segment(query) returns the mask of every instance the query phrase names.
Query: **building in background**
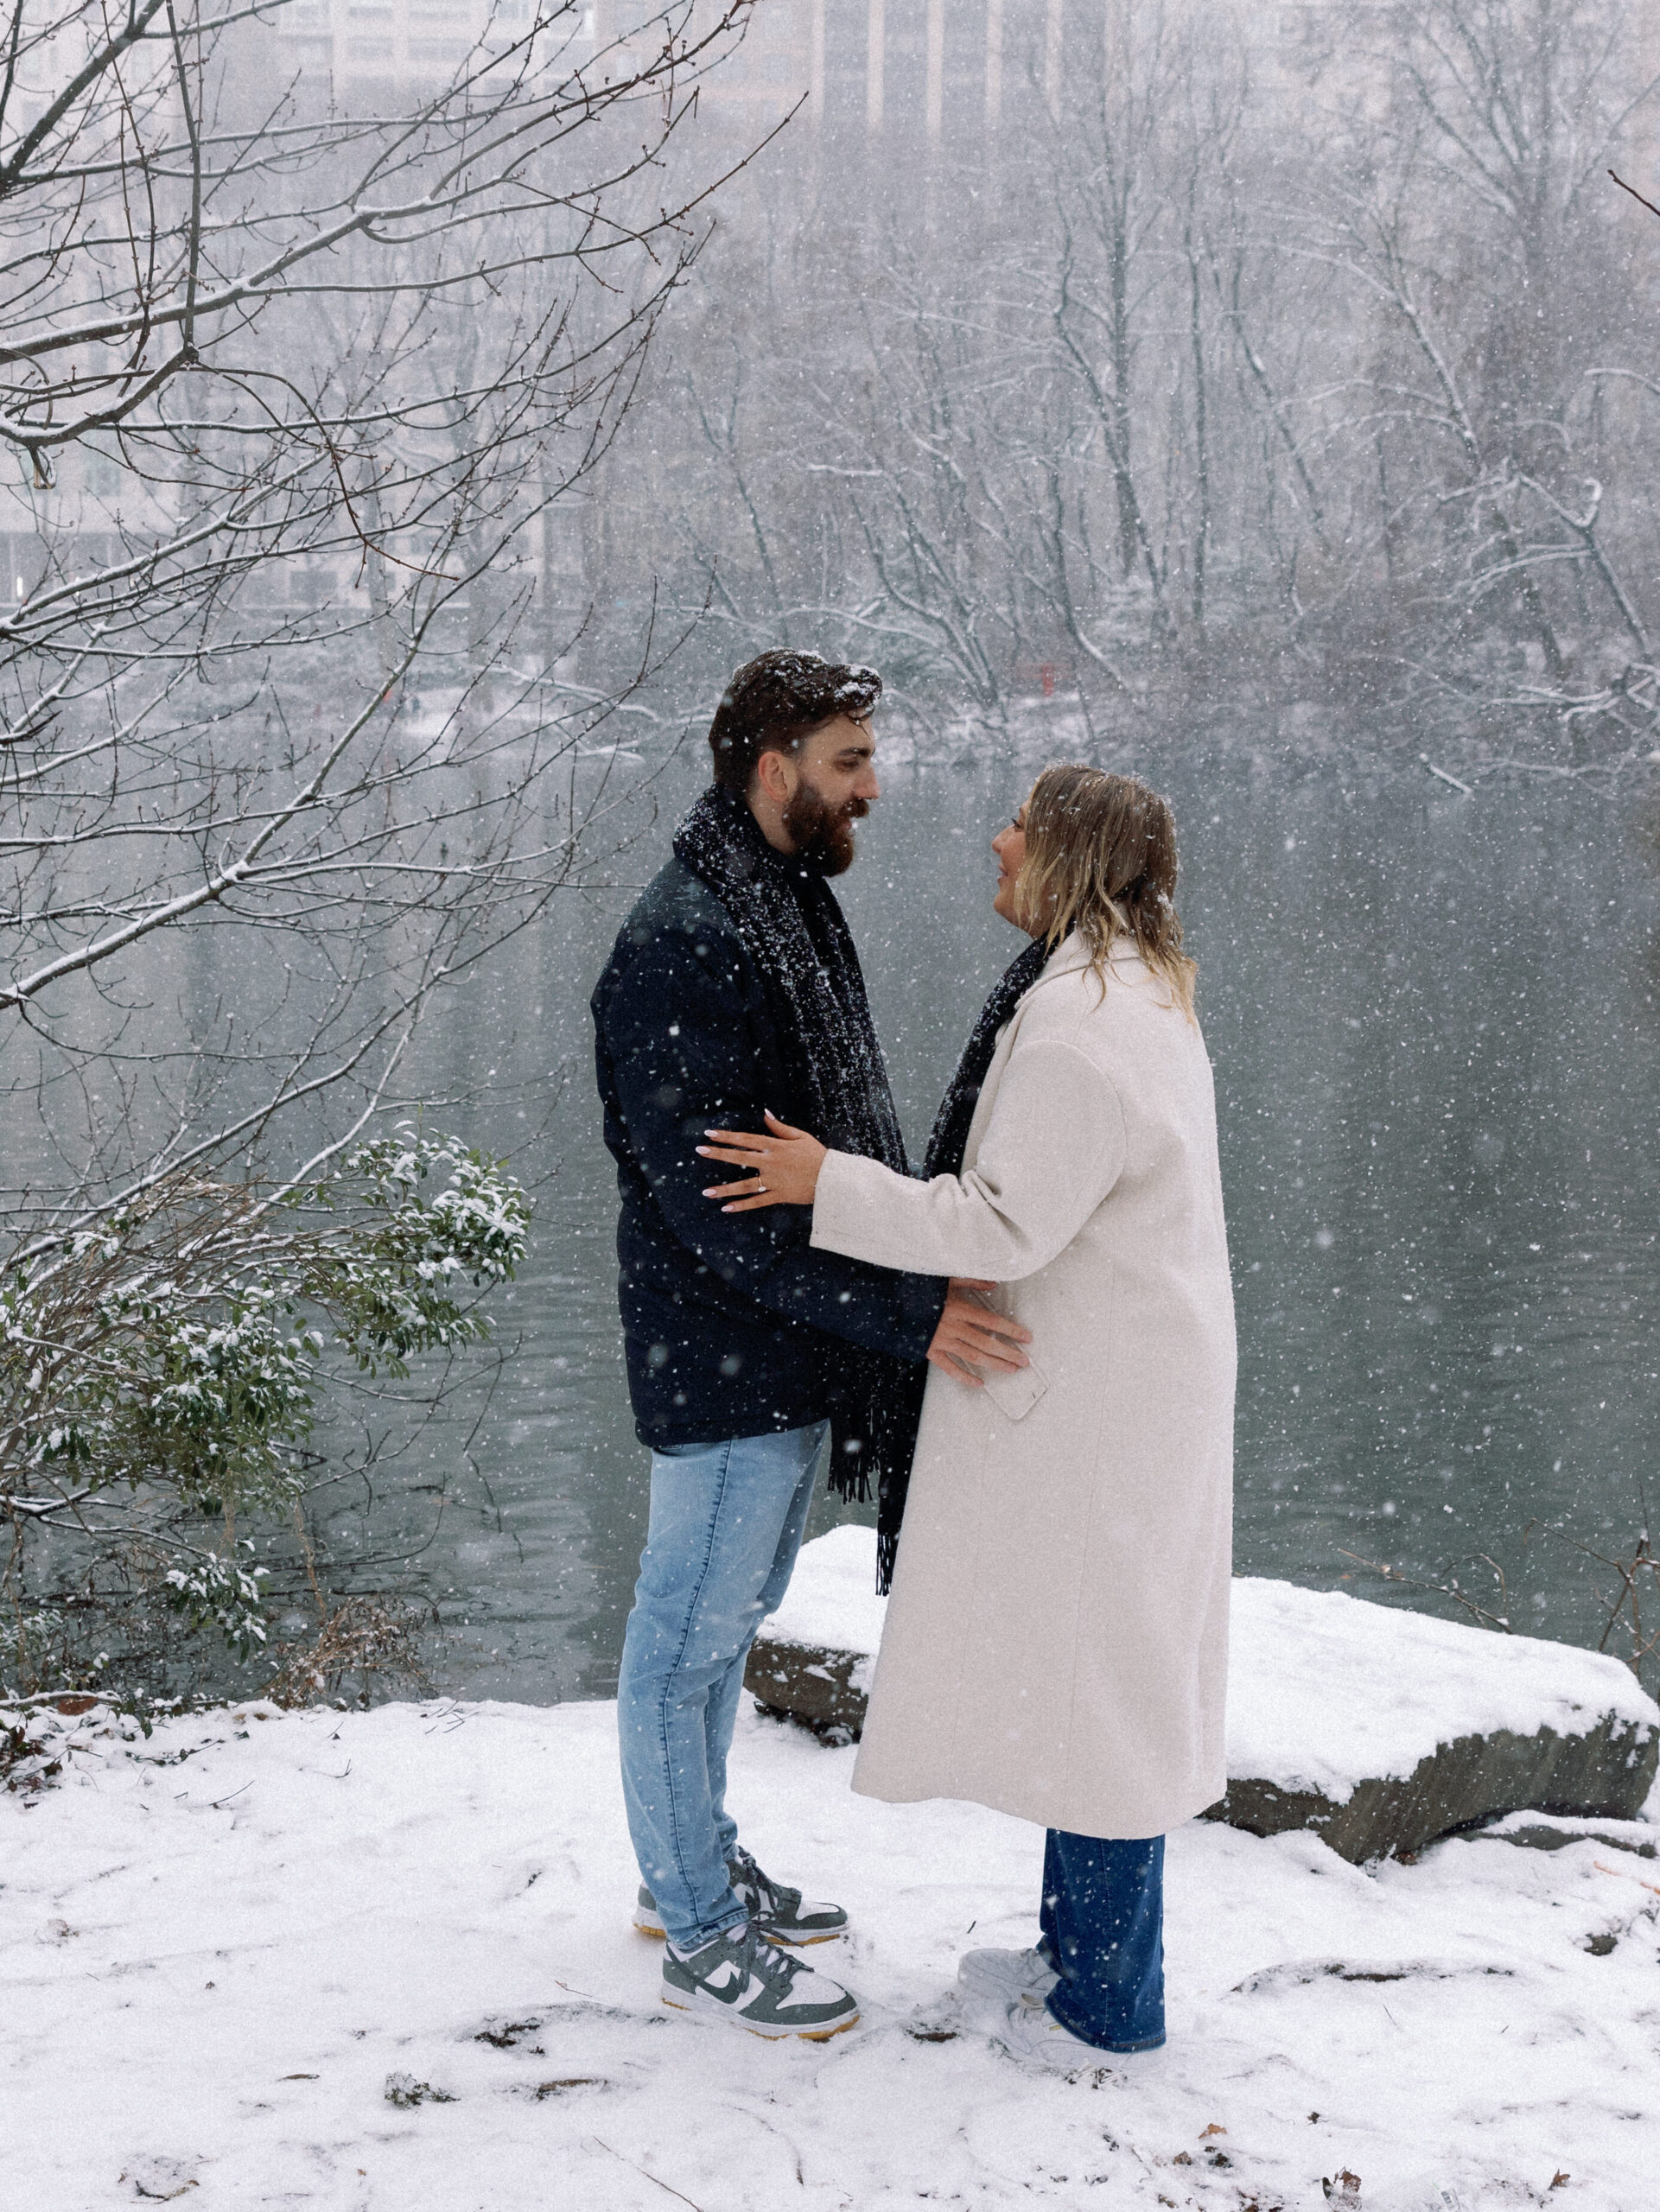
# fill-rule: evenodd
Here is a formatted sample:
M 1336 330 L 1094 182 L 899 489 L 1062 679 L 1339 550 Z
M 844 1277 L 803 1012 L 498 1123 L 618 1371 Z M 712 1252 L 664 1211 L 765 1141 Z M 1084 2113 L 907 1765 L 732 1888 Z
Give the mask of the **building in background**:
M 769 127 L 798 106 L 813 130 L 963 148 L 1059 105 L 1070 72 L 1099 54 L 1116 7 L 1104 0 L 757 0 L 741 44 L 703 85 L 699 101 L 713 112 Z M 404 93 L 445 80 L 476 51 L 503 50 L 528 34 L 536 17 L 535 0 L 289 0 L 272 20 L 292 67 L 311 79 L 326 78 L 341 105 L 358 105 L 369 92 Z M 1357 0 L 1339 10 L 1329 0 L 1262 10 L 1210 10 L 1205 34 L 1243 36 L 1269 67 L 1296 76 L 1339 40 L 1352 51 L 1364 45 L 1369 24 L 1386 37 L 1387 7 Z M 591 0 L 555 17 L 550 34 L 567 65 L 574 51 L 604 69 L 608 54 L 626 54 L 626 38 L 644 11 L 640 0 Z M 1166 0 L 1172 24 L 1187 16 L 1193 0 Z M 718 0 L 697 0 L 703 25 L 718 19 Z

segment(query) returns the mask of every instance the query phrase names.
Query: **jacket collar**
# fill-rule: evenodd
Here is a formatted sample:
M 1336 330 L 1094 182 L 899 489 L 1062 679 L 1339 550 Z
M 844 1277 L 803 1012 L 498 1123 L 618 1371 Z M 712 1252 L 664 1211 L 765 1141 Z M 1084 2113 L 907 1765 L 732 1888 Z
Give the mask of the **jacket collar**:
M 1085 969 L 1091 963 L 1089 950 L 1076 931 L 1068 936 L 1050 957 L 1034 988 Z M 1133 938 L 1123 936 L 1115 942 L 1109 954 L 1109 964 L 1140 963 L 1141 954 Z

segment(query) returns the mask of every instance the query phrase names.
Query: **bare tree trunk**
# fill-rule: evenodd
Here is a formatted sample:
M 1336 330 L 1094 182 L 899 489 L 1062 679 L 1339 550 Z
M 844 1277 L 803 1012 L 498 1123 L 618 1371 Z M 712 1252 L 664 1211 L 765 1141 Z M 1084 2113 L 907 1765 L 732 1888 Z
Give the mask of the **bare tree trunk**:
M 1127 577 L 1135 568 L 1142 534 L 1141 516 L 1132 474 L 1132 412 L 1130 397 L 1131 359 L 1128 245 L 1121 216 L 1115 223 L 1109 250 L 1109 357 L 1110 366 L 1110 401 L 1113 424 L 1113 460 L 1118 514 L 1118 548 L 1121 572 Z
M 1200 264 L 1193 234 L 1193 211 L 1191 196 L 1185 243 L 1190 280 L 1190 336 L 1194 380 L 1195 473 L 1198 513 L 1193 547 L 1192 607 L 1194 632 L 1202 642 L 1205 626 L 1205 569 L 1212 520 L 1212 495 L 1207 416 L 1207 377 L 1201 308 Z

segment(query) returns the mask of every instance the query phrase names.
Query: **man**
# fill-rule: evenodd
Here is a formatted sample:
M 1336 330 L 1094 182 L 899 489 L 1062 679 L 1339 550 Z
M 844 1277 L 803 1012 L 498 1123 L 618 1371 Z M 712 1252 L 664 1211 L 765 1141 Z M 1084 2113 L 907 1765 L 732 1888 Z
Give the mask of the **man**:
M 867 1495 L 902 1445 L 921 1360 L 1024 1365 L 1008 1324 L 941 1280 L 882 1271 L 811 1248 L 809 1214 L 791 1207 L 730 1215 L 709 1198 L 696 1149 L 711 1127 L 755 1128 L 766 1109 L 830 1144 L 906 1172 L 902 1140 L 852 940 L 828 882 L 855 858 L 854 824 L 878 797 L 869 721 L 881 688 L 875 671 L 774 651 L 741 668 L 724 693 L 709 734 L 715 781 L 677 830 L 673 853 L 626 921 L 592 1000 L 607 1144 L 618 1162 L 620 1287 L 630 1390 L 639 1438 L 652 1450 L 649 1529 L 619 1678 L 620 1736 L 627 1818 L 644 1883 L 636 1925 L 665 1937 L 663 1999 L 770 2037 L 835 2035 L 859 2017 L 854 1996 L 797 1955 L 845 1929 L 847 1913 L 772 1881 L 742 1849 L 724 1803 L 726 1766 L 747 1656 L 760 1619 L 782 1600 L 800 1543 L 823 1446 L 832 1430 L 832 1483 L 846 1495 Z

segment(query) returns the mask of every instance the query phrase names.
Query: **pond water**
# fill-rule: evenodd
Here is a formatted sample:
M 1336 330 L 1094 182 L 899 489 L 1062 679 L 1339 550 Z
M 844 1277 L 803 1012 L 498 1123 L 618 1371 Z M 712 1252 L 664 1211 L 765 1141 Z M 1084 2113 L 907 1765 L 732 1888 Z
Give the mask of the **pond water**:
M 1657 849 L 1639 804 L 1554 783 L 1515 783 L 1469 798 L 1428 774 L 1241 747 L 1141 747 L 1098 756 L 1150 775 L 1175 803 L 1184 853 L 1181 905 L 1216 1079 L 1239 1324 L 1237 1567 L 1447 1611 L 1451 1601 L 1381 1583 L 1358 1559 L 1493 1594 L 1488 1554 L 1510 1578 L 1511 1617 L 1530 1631 L 1594 1643 L 1605 1573 L 1569 1544 L 1628 1543 L 1641 1523 L 1660 1400 L 1660 1166 L 1655 1148 Z M 609 1694 L 645 1522 L 647 1465 L 628 1415 L 614 1303 L 614 1185 L 593 1094 L 586 998 L 633 893 L 666 855 L 671 823 L 699 783 L 694 760 L 671 772 L 613 892 L 575 895 L 441 1014 L 426 1042 L 425 1086 L 488 1085 L 480 1139 L 506 1148 L 553 1109 L 525 1166 L 559 1172 L 541 1202 L 531 1263 L 498 1311 L 514 1351 L 484 1394 L 461 1394 L 377 1479 L 326 1495 L 323 1526 L 335 1557 L 418 1551 L 404 1578 L 436 1601 L 448 1631 L 436 1665 L 447 1688 L 536 1700 Z M 1021 798 L 1031 770 L 977 763 L 892 767 L 842 892 L 862 952 L 908 1136 L 919 1151 L 963 1037 L 1018 939 L 990 913 L 989 840 Z M 821 1498 L 814 1530 L 846 1515 Z

